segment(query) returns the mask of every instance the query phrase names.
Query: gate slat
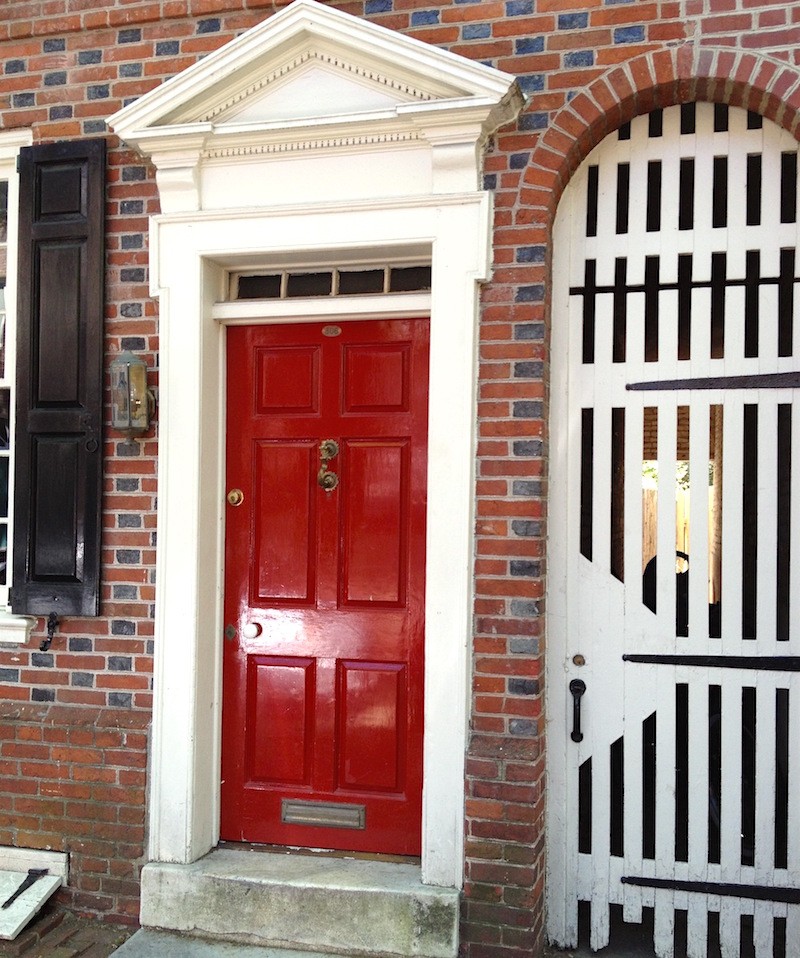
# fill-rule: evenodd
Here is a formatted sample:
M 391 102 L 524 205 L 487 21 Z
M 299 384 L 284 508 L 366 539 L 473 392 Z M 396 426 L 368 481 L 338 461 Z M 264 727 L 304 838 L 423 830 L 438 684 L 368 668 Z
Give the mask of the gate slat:
M 710 405 L 707 401 L 695 398 L 690 409 L 690 509 L 689 612 L 688 645 L 693 653 L 702 653 L 708 648 L 709 624 L 708 616 L 709 594 L 708 582 L 709 576 L 709 465 Z
M 778 354 L 778 333 L 779 329 L 778 318 L 778 289 L 776 285 L 762 285 L 760 289 L 759 355 L 759 366 L 761 371 L 769 373 L 774 371 Z M 774 268 L 766 267 L 762 262 L 762 275 L 777 276 L 779 272 L 779 262 Z
M 688 683 L 690 744 L 688 778 L 689 782 L 688 867 L 688 880 L 701 881 L 707 880 L 708 811 L 708 672 L 704 669 L 692 669 Z M 691 894 L 688 899 L 687 932 L 687 958 L 705 958 L 707 931 L 707 895 Z
M 674 851 L 675 847 L 675 807 L 674 796 L 675 774 L 675 669 L 662 666 L 656 696 L 657 707 L 656 798 L 656 848 L 655 873 L 658 878 L 671 879 L 675 877 Z M 672 958 L 674 927 L 674 894 L 666 889 L 657 889 L 655 893 L 654 924 L 654 947 L 659 958 Z
M 775 787 L 776 710 L 775 677 L 771 674 L 762 672 L 756 679 L 756 815 L 754 862 L 756 885 L 767 886 L 774 882 L 774 867 L 775 805 L 776 791 Z
M 713 181 L 713 160 L 717 150 L 712 136 L 695 135 L 691 139 L 696 143 L 695 158 L 695 204 L 694 227 L 692 234 L 694 258 L 694 275 L 696 279 L 709 280 L 711 269 L 711 250 L 719 248 L 719 242 L 712 231 L 712 192 L 710 185 Z M 705 104 L 697 104 L 697 134 L 700 134 L 707 122 Z
M 721 958 L 740 958 L 740 914 L 739 903 L 734 899 L 724 898 L 720 905 L 720 946 Z
M 624 875 L 643 875 L 642 830 L 642 722 L 653 709 L 649 691 L 657 680 L 652 666 L 626 665 L 624 675 L 625 742 L 624 747 Z M 631 639 L 638 644 L 638 637 L 643 630 L 633 624 L 645 622 L 640 582 L 643 563 L 642 548 L 642 495 L 637 493 L 631 480 L 626 485 L 624 563 L 628 585 L 625 591 L 625 618 L 631 625 Z M 628 477 L 637 476 L 641 473 L 644 441 L 643 403 L 628 403 L 626 418 L 625 470 Z M 623 885 L 623 917 L 626 922 L 640 923 L 642 918 L 642 896 L 640 886 Z M 637 309 L 633 325 L 643 326 L 643 317 Z
M 743 460 L 743 408 L 741 398 L 735 394 L 728 394 L 723 401 L 723 470 L 722 493 L 722 560 L 721 595 L 722 651 L 727 654 L 740 654 L 742 629 L 741 618 L 742 557 L 742 482 Z
M 778 425 L 776 395 L 758 389 L 750 401 L 758 401 L 758 484 L 757 523 L 758 529 L 757 592 L 756 617 L 758 650 L 763 654 L 775 654 L 777 620 L 776 611 L 777 553 L 776 546 L 778 520 L 777 469 L 777 445 Z
M 773 909 L 771 903 L 757 901 L 754 907 L 754 944 L 755 958 L 773 958 Z
M 665 651 L 675 651 L 675 602 L 676 590 L 675 571 L 676 523 L 675 512 L 677 412 L 673 401 L 662 401 L 658 403 L 658 481 L 657 552 L 658 557 L 656 598 L 657 616 L 657 637 Z
M 791 493 L 790 497 L 792 505 L 790 522 L 791 526 L 790 547 L 789 627 L 790 643 L 793 654 L 800 654 L 800 404 L 797 400 L 800 390 L 792 392 L 794 397 L 791 412 Z M 796 351 L 800 353 L 800 322 L 797 326 Z M 797 304 L 800 311 L 800 298 Z M 797 312 L 794 319 L 798 322 Z M 796 289 L 800 288 L 800 284 L 796 284 Z
M 656 895 L 654 913 L 654 950 L 658 958 L 673 958 L 674 952 L 674 908 L 672 892 L 662 891 Z
M 790 885 L 794 887 L 800 887 L 800 842 L 797 835 L 797 824 L 800 820 L 800 763 L 795 759 L 800 753 L 800 678 L 795 674 L 785 683 L 789 686 L 788 717 L 788 752 L 790 759 L 787 772 L 788 780 L 788 823 L 787 872 Z M 800 941 L 800 906 L 794 904 L 790 909 L 797 935 L 793 940 Z M 796 644 L 793 651 L 797 654 Z M 799 540 L 794 539 L 795 546 Z
M 591 679 L 595 667 L 603 670 L 619 702 L 623 688 L 617 687 L 622 666 L 609 653 L 614 647 L 616 637 L 608 633 L 612 620 L 612 591 L 615 597 L 622 592 L 622 586 L 609 574 L 611 533 L 609 504 L 611 500 L 611 441 L 612 419 L 609 401 L 598 389 L 595 395 L 594 436 L 593 512 L 594 534 L 593 561 L 586 580 L 591 583 L 590 603 L 593 621 L 584 634 L 591 639 L 591 649 L 587 657 L 590 668 L 586 678 L 587 692 L 583 700 L 584 719 L 591 747 L 592 769 L 592 884 L 590 941 L 593 951 L 605 947 L 609 943 L 610 857 L 610 742 L 614 740 L 613 727 L 602 721 L 603 705 L 595 700 Z M 611 312 L 606 303 L 598 312 L 598 329 L 597 344 L 607 341 L 609 361 L 611 342 L 610 334 Z
M 741 882 L 741 799 L 740 795 L 742 767 L 741 750 L 741 717 L 742 713 L 741 686 L 738 674 L 730 670 L 720 670 L 721 698 L 721 754 L 722 758 L 721 781 L 721 801 L 719 810 L 721 839 L 720 872 L 722 882 L 737 884 Z

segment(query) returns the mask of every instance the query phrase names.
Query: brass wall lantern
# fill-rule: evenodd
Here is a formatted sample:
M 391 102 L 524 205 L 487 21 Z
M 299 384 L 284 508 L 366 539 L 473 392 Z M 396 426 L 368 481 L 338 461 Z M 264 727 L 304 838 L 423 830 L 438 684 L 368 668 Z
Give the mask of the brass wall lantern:
M 155 398 L 147 383 L 147 367 L 145 361 L 128 351 L 122 351 L 110 364 L 112 420 L 112 429 L 130 437 L 140 435 L 149 429 L 150 419 L 155 407 Z

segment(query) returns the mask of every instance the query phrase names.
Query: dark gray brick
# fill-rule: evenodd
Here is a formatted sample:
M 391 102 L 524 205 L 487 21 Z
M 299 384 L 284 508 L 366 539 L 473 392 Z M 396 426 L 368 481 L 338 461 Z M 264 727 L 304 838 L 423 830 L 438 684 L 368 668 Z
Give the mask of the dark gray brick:
M 138 597 L 138 590 L 136 586 L 127 584 L 114 584 L 112 591 L 113 598 L 117 600 L 136 600 Z
M 537 722 L 527 719 L 512 719 L 509 723 L 509 731 L 512 736 L 529 737 L 535 735 L 537 731 Z
M 509 642 L 509 649 L 512 654 L 519 654 L 536 655 L 539 651 L 538 641 L 534 638 L 512 637 Z
M 543 411 L 543 405 L 541 401 L 535 400 L 523 400 L 512 403 L 512 414 L 514 418 L 524 418 L 529 419 L 541 418 Z
M 116 619 L 111 621 L 111 633 L 114 635 L 125 635 L 130 636 L 135 635 L 135 623 L 128 620 Z
M 54 689 L 36 688 L 31 689 L 31 700 L 35 702 L 55 702 L 55 693 Z
M 142 200 L 123 200 L 120 204 L 120 212 L 127 215 L 134 215 L 143 213 L 144 209 L 144 204 Z
M 512 520 L 512 531 L 515 535 L 529 537 L 541 534 L 541 525 L 538 521 L 532 520 L 518 520 Z
M 0 668 L 0 682 L 19 682 L 19 669 L 2 667 L 4 668 Z
M 538 561 L 524 560 L 511 560 L 510 565 L 510 573 L 512 576 L 527 577 L 537 577 L 540 573 L 540 564 Z
M 108 695 L 108 702 L 109 706 L 121 708 L 132 708 L 132 693 L 114 692 L 110 692 Z
M 79 52 L 78 57 L 78 65 L 85 65 L 98 64 L 102 62 L 102 50 L 84 50 Z
M 541 495 L 541 482 L 537 480 L 515 480 L 512 484 L 512 495 L 533 497 Z
M 137 492 L 140 488 L 140 482 L 138 478 L 134 477 L 120 477 L 115 480 L 115 489 L 119 492 Z
M 120 564 L 138 564 L 141 560 L 141 555 L 140 550 L 134 549 L 118 549 L 116 552 L 116 561 Z
M 139 267 L 135 268 L 122 268 L 120 271 L 120 280 L 124 283 L 141 283 L 145 282 L 146 276 L 146 272 L 144 268 Z
M 539 693 L 539 683 L 537 679 L 510 678 L 508 684 L 508 690 L 510 694 L 519 695 L 534 695 Z
M 118 528 L 141 528 L 142 524 L 142 517 L 137 514 L 122 513 L 118 515 Z
M 117 41 L 119 44 L 136 43 L 140 42 L 142 38 L 142 32 L 140 28 L 126 28 L 120 30 L 117 37 Z
M 128 350 L 132 351 L 143 350 L 146 348 L 146 342 L 144 337 L 123 337 L 121 341 L 121 346 L 123 350 Z
M 132 671 L 132 658 L 128 656 L 109 656 L 108 661 L 108 668 L 112 671 Z
M 510 606 L 512 615 L 521 618 L 533 617 L 539 615 L 539 604 L 536 600 L 518 599 L 513 599 Z
M 35 667 L 52 668 L 54 665 L 54 655 L 50 653 L 33 652 L 31 655 L 31 665 Z
M 47 53 L 64 52 L 66 48 L 66 43 L 64 38 L 49 38 L 44 40 L 43 45 L 43 52 Z
M 219 32 L 221 28 L 221 22 L 219 18 L 208 18 L 198 21 L 196 31 L 199 34 L 204 34 L 216 32 Z
M 521 340 L 544 341 L 544 323 L 527 323 L 525 324 L 517 324 L 514 328 L 514 340 Z
M 531 440 L 515 441 L 512 447 L 514 456 L 524 457 L 541 456 L 543 448 L 542 440 Z
M 138 302 L 129 302 L 127 303 L 123 303 L 120 307 L 120 314 L 126 318 L 140 318 L 143 314 L 142 304 Z
M 70 681 L 72 686 L 84 688 L 90 688 L 94 686 L 94 676 L 92 673 L 84 672 L 73 672 Z
M 68 639 L 68 647 L 71 652 L 91 652 L 93 649 L 93 642 L 91 638 L 87 637 L 72 637 Z

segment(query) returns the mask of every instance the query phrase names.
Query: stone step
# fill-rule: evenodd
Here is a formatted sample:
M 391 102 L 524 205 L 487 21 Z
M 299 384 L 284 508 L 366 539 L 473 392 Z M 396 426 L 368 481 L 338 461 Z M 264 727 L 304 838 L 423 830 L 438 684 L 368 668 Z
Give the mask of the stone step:
M 220 847 L 193 864 L 151 863 L 143 868 L 141 922 L 146 929 L 165 930 L 242 945 L 290 949 L 297 951 L 322 952 L 367 958 L 456 958 L 458 939 L 459 894 L 456 889 L 422 885 L 420 867 L 406 862 L 363 860 L 308 854 L 286 854 Z

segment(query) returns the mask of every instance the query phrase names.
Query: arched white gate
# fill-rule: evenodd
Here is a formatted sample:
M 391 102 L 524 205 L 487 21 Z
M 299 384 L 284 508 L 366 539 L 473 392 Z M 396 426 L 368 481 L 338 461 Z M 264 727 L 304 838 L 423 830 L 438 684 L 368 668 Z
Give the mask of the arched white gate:
M 580 924 L 592 949 L 603 948 L 622 922 L 650 925 L 658 956 L 789 958 L 800 953 L 800 408 L 800 306 L 797 256 L 798 150 L 792 137 L 753 113 L 711 104 L 687 104 L 637 118 L 598 146 L 578 172 L 560 204 L 555 241 L 548 618 L 548 935 L 565 948 L 577 944 Z

